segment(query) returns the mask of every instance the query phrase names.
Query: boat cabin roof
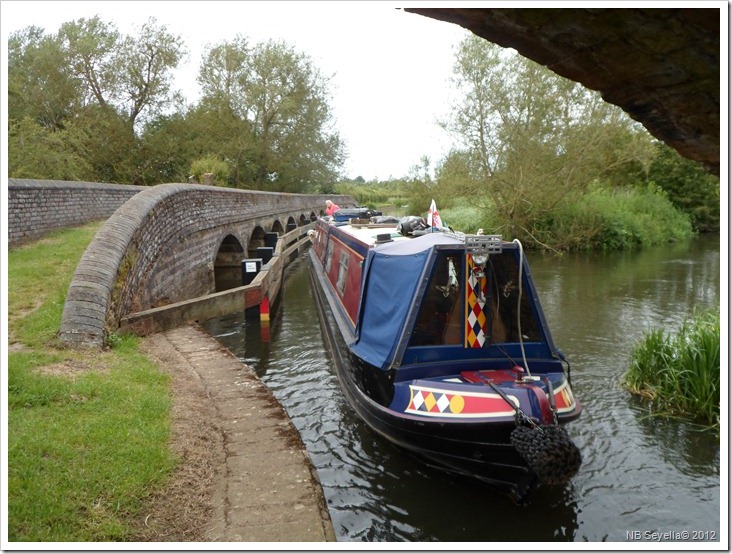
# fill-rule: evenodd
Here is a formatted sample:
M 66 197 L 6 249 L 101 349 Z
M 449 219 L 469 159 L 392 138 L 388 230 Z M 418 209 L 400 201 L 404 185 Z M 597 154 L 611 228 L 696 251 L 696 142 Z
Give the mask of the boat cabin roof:
M 427 231 L 422 234 L 413 236 L 403 236 L 397 229 L 395 224 L 335 224 L 334 226 L 337 230 L 350 236 L 368 247 L 372 247 L 378 252 L 397 256 L 414 254 L 431 248 L 437 245 L 452 245 L 458 247 L 464 244 L 461 240 L 454 235 L 436 231 L 432 232 Z
M 522 302 L 525 306 L 524 317 L 533 312 L 536 331 L 528 342 L 538 357 L 548 357 L 555 350 L 531 281 L 530 272 L 515 243 L 503 241 L 496 235 L 466 235 L 442 232 L 429 232 L 413 237 L 402 236 L 393 225 L 363 225 L 344 224 L 331 226 L 331 233 L 352 239 L 364 246 L 359 303 L 354 332 L 355 340 L 350 346 L 356 355 L 370 364 L 385 370 L 429 358 L 436 361 L 445 356 L 469 359 L 485 358 L 513 350 L 514 335 L 501 340 L 495 332 L 482 348 L 469 347 L 460 335 L 440 343 L 422 345 L 414 325 L 421 325 L 422 314 L 428 314 L 429 302 L 447 299 L 448 293 L 441 293 L 434 299 L 435 291 L 453 283 L 461 283 L 451 288 L 450 301 L 455 308 L 444 312 L 450 315 L 450 321 L 462 321 L 461 328 L 474 308 L 468 305 L 467 286 L 463 281 L 468 277 L 465 254 L 490 253 L 489 263 L 491 284 L 483 293 L 498 300 L 497 286 L 501 286 L 501 314 L 516 313 L 515 301 L 509 301 L 506 291 L 512 289 L 514 298 L 519 265 L 524 267 L 523 284 L 525 289 Z M 525 320 L 524 335 L 529 325 Z M 495 340 L 502 344 L 493 347 Z M 448 282 L 450 274 L 455 278 Z

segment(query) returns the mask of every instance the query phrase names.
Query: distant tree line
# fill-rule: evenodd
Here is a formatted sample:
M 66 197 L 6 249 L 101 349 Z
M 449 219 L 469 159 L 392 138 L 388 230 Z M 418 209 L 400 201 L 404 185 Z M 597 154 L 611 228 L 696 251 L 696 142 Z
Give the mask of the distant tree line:
M 333 127 L 328 80 L 318 71 L 309 57 L 280 42 L 251 43 L 242 36 L 206 47 L 195 84 L 200 96 L 195 104 L 187 105 L 180 91 L 173 90 L 174 71 L 188 54 L 182 40 L 150 18 L 133 37 L 122 35 L 113 24 L 96 17 L 64 23 L 56 34 L 47 34 L 39 27 L 29 27 L 10 36 L 8 47 L 9 174 L 14 177 L 79 180 L 148 185 L 201 179 L 204 173 L 212 174 L 216 184 L 235 187 L 299 192 L 337 181 L 344 158 L 344 144 Z

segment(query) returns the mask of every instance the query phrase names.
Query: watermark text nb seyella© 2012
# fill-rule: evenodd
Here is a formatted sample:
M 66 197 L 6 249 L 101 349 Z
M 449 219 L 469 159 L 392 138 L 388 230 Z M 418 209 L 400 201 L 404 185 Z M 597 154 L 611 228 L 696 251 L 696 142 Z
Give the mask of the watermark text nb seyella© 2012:
M 719 540 L 717 531 L 689 531 L 685 530 L 681 531 L 667 531 L 633 530 L 631 531 L 626 531 L 626 540 L 633 541 L 653 541 L 657 542 L 676 541 L 715 541 Z

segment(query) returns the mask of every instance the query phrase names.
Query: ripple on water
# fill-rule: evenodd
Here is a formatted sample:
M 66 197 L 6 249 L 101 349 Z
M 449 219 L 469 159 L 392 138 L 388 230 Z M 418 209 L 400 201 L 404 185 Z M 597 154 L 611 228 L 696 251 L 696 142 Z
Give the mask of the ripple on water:
M 273 309 L 270 342 L 263 345 L 258 322 L 230 317 L 207 323 L 207 330 L 255 369 L 286 409 L 302 437 L 321 481 L 339 541 L 543 541 L 626 541 L 628 530 L 720 530 L 719 440 L 688 425 L 648 417 L 645 406 L 618 385 L 628 363 L 628 351 L 650 324 L 676 323 L 700 297 L 718 303 L 720 294 L 705 279 L 691 274 L 701 264 L 700 273 L 719 276 L 719 257 L 702 255 L 693 264 L 664 263 L 664 253 L 649 253 L 650 263 L 643 262 L 645 255 L 551 260 L 532 268 L 541 295 L 551 290 L 549 301 L 543 303 L 554 338 L 572 363 L 572 386 L 585 408 L 582 417 L 567 428 L 583 454 L 583 464 L 577 476 L 565 488 L 542 487 L 521 507 L 469 480 L 447 476 L 423 465 L 369 430 L 354 414 L 342 395 L 322 340 L 305 261 L 292 265 L 285 280 L 282 303 Z M 680 270 L 678 278 L 668 273 Z M 591 281 L 596 290 L 586 288 Z

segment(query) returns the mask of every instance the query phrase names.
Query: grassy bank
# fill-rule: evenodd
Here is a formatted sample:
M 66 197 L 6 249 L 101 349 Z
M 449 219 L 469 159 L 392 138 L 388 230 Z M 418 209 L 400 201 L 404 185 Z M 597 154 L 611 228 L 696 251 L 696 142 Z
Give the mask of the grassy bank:
M 648 331 L 632 353 L 631 366 L 624 378 L 624 385 L 632 392 L 649 399 L 656 413 L 695 420 L 718 429 L 720 414 L 720 315 L 719 311 L 701 313 L 686 321 L 675 335 L 667 334 L 662 328 Z
M 527 249 L 541 249 L 557 251 L 610 251 L 639 249 L 688 239 L 695 234 L 689 215 L 675 207 L 665 192 L 653 184 L 616 188 L 596 183 L 580 195 L 565 199 L 551 209 L 543 205 L 540 198 L 527 198 L 523 210 L 516 210 L 512 204 L 497 206 L 495 196 L 490 195 L 485 185 L 474 182 L 471 187 L 460 189 L 437 183 L 428 184 L 420 181 L 393 180 L 381 183 L 345 183 L 338 186 L 338 193 L 352 195 L 360 204 L 379 209 L 385 208 L 390 215 L 413 215 L 426 216 L 432 199 L 436 201 L 443 222 L 456 231 L 474 233 L 481 228 L 488 234 L 501 234 L 508 239 L 519 238 Z
M 138 351 L 137 339 L 124 337 L 109 352 L 64 350 L 56 341 L 65 294 L 79 259 L 100 225 L 96 224 L 62 232 L 8 253 L 8 284 L 9 334 L 12 347 L 8 357 L 8 535 L 9 541 L 118 541 L 135 539 L 141 513 L 149 496 L 164 484 L 175 463 L 169 449 L 171 401 L 167 377 Z

